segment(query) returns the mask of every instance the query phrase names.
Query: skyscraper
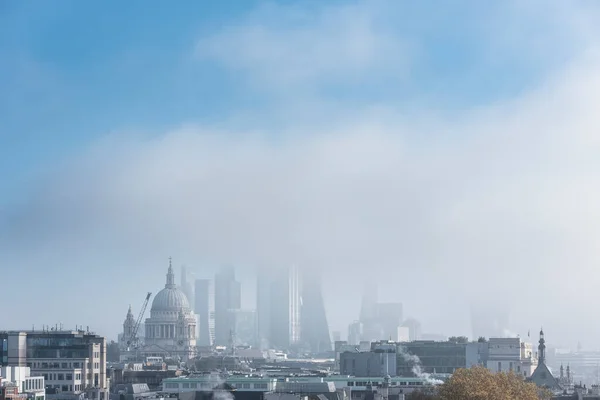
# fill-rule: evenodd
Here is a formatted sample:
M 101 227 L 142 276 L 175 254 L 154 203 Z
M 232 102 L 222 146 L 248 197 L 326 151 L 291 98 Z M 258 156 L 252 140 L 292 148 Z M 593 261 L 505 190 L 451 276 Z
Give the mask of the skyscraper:
M 233 267 L 229 266 L 223 268 L 215 275 L 215 344 L 224 346 L 228 345 L 230 340 L 230 334 L 233 328 L 230 316 L 230 310 L 237 310 L 241 308 L 241 287 L 240 282 L 236 281 L 235 276 L 235 271 Z
M 258 341 L 260 349 L 268 349 L 271 345 L 271 294 L 273 282 L 273 277 L 270 270 L 263 267 L 258 270 L 257 277 L 257 291 L 256 295 L 257 305 L 257 325 Z
M 332 350 L 331 340 L 329 332 L 329 328 L 323 299 L 320 274 L 317 270 L 312 270 L 304 269 L 302 283 L 301 334 L 302 342 L 310 347 L 313 352 L 323 352 Z
M 492 302 L 487 301 L 473 302 L 471 305 L 471 317 L 472 337 L 475 341 L 480 337 L 503 337 L 507 336 L 509 325 L 509 310 L 505 305 L 500 303 L 496 304 L 492 304 Z
M 376 314 L 376 310 L 378 298 L 378 293 L 377 284 L 375 281 L 367 279 L 365 285 L 363 295 L 361 302 L 361 306 L 359 318 L 359 321 L 364 324 L 365 322 L 370 320 L 374 318 Z
M 208 279 L 197 279 L 195 282 L 195 311 L 198 316 L 198 346 L 211 346 L 214 344 L 215 334 L 215 305 L 214 286 L 212 280 Z
M 396 303 L 392 302 L 390 303 L 377 303 L 377 325 L 381 332 L 379 339 L 388 339 L 397 341 L 399 340 L 398 333 L 403 321 L 403 308 L 402 303 Z
M 181 270 L 181 278 L 180 276 L 181 284 L 181 289 L 186 296 L 190 305 L 192 309 L 195 307 L 194 290 L 193 281 L 189 279 L 189 275 L 186 267 L 182 265 Z
M 297 268 L 293 266 L 288 268 L 264 269 L 260 270 L 257 282 L 257 309 L 258 331 L 262 348 L 267 346 L 282 349 L 286 349 L 300 341 L 301 337 L 301 279 Z

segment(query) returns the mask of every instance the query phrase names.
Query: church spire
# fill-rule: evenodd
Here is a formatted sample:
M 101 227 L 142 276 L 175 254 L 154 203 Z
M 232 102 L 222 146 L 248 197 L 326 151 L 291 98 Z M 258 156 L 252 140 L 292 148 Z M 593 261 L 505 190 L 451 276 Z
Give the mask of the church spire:
M 172 266 L 172 259 L 173 258 L 169 257 L 169 265 L 168 272 L 166 276 L 166 283 L 165 288 L 174 288 L 176 287 L 175 283 L 175 279 Z
M 538 350 L 538 363 L 541 364 L 545 364 L 545 350 L 546 348 L 544 334 L 544 333 L 542 328 L 540 331 L 540 336 Z

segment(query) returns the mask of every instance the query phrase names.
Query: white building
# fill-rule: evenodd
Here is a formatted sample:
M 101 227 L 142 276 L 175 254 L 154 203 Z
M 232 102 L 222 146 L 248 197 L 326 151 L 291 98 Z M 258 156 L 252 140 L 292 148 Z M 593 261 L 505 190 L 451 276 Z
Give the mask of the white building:
M 0 367 L 0 386 L 17 386 L 19 394 L 26 394 L 29 399 L 44 400 L 45 396 L 45 382 L 43 376 L 31 376 L 31 372 L 29 367 L 15 366 L 7 366 L 3 367 Z
M 161 356 L 179 359 L 186 361 L 194 357 L 196 353 L 196 318 L 184 293 L 175 283 L 175 276 L 170 262 L 164 289 L 157 293 L 153 300 L 150 312 L 150 317 L 145 320 L 145 345 L 137 351 L 142 357 L 155 356 Z
M 538 360 L 533 350 L 532 344 L 521 341 L 518 337 L 516 338 L 490 338 L 488 342 L 488 355 L 486 367 L 493 372 L 508 372 L 512 371 L 525 377 L 530 377 L 538 364 Z

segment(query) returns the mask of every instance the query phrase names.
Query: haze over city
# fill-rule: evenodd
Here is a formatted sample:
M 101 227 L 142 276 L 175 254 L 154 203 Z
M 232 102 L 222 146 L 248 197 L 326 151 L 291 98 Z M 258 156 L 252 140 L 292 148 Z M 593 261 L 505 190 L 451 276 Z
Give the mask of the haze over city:
M 142 2 L 7 2 L 0 5 L 0 266 L 5 283 L 1 299 L 18 299 L 19 307 L 1 307 L 0 329 L 30 329 L 32 324 L 86 325 L 104 336 L 117 338 L 130 303 L 137 312 L 147 292 L 163 288 L 170 256 L 179 281 L 179 267 L 184 265 L 198 277 L 211 278 L 221 265 L 234 265 L 241 281 L 243 306 L 253 309 L 256 299 L 255 271 L 260 266 L 309 268 L 322 271 L 325 305 L 330 329 L 344 332 L 357 317 L 365 280 L 377 280 L 381 300 L 403 302 L 404 315 L 419 319 L 427 333 L 471 336 L 470 305 L 484 304 L 510 312 L 509 332 L 525 336 L 543 326 L 554 346 L 599 348 L 600 324 L 590 312 L 598 301 L 600 218 L 599 98 L 600 88 L 600 4 L 584 1 L 433 2 L 390 1 L 221 2 L 217 5 L 193 1 L 147 9 Z

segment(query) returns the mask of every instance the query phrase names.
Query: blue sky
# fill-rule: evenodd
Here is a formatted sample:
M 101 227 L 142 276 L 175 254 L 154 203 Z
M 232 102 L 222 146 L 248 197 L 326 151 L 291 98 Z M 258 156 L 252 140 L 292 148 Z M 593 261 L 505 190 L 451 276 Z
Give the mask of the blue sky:
M 225 262 L 245 266 L 297 262 L 319 267 L 356 290 L 356 275 L 366 271 L 433 283 L 438 300 L 450 296 L 458 309 L 474 298 L 502 298 L 512 275 L 530 284 L 545 266 L 545 284 L 557 291 L 565 264 L 590 277 L 585 284 L 599 283 L 600 275 L 590 272 L 597 263 L 595 238 L 600 237 L 600 193 L 589 188 L 597 186 L 597 127 L 598 5 L 589 1 L 327 1 L 180 1 L 176 3 L 155 1 L 14 1 L 0 2 L 0 250 L 15 279 L 29 279 L 31 273 L 37 274 L 31 290 L 43 292 L 47 281 L 66 292 L 75 283 L 86 293 L 109 276 L 127 271 L 139 285 L 132 289 L 130 276 L 111 283 L 107 311 L 96 323 L 113 336 L 121 323 L 113 318 L 148 290 L 162 285 L 168 255 L 200 272 Z M 468 319 L 422 303 L 417 285 L 397 290 L 392 279 L 386 281 L 388 301 L 404 300 L 407 313 L 418 316 L 431 331 L 468 334 Z M 358 296 L 350 296 L 347 307 L 336 308 L 338 298 L 327 298 L 333 328 L 343 330 L 354 317 Z M 514 305 L 518 326 L 552 326 Z M 489 274 L 506 270 L 484 294 L 475 279 L 483 268 Z M 33 298 L 24 311 L 9 317 L 24 326 L 37 304 Z M 44 299 L 53 310 L 65 309 L 65 298 Z M 580 298 L 552 308 L 575 309 L 589 299 Z M 560 320 L 554 326 L 566 343 L 570 338 Z M 93 298 L 81 298 L 81 310 L 96 305 Z M 55 312 L 39 323 L 53 324 L 62 316 Z M 88 274 L 85 283 L 75 280 L 81 270 Z M 250 267 L 241 267 L 242 276 L 252 276 Z M 89 324 L 70 316 L 69 324 Z M 7 295 L 18 295 L 16 285 Z
M 35 174 L 107 133 L 122 130 L 158 131 L 187 122 L 215 123 L 236 113 L 268 108 L 279 96 L 247 83 L 254 78 L 251 71 L 233 67 L 194 53 L 197 42 L 249 21 L 276 31 L 286 32 L 317 25 L 321 10 L 350 5 L 354 2 L 329 2 L 325 8 L 321 2 L 299 1 L 268 2 L 231 0 L 222 2 L 182 1 L 175 7 L 167 2 L 111 1 L 99 3 L 60 1 L 42 4 L 31 1 L 6 1 L 0 10 L 0 84 L 3 94 L 0 101 L 0 135 L 2 191 L 11 193 L 4 201 L 20 194 Z M 497 101 L 519 93 L 566 60 L 571 50 L 557 40 L 551 55 L 544 51 L 538 59 L 528 57 L 526 43 L 516 49 L 512 43 L 490 45 L 490 39 L 500 37 L 510 30 L 543 36 L 557 26 L 556 21 L 542 22 L 539 30 L 522 28 L 535 15 L 513 16 L 495 32 L 488 25 L 495 15 L 508 12 L 500 2 L 454 1 L 388 2 L 374 1 L 373 22 L 379 32 L 405 40 L 410 48 L 408 71 L 381 71 L 385 80 L 361 70 L 361 78 L 321 83 L 317 91 L 330 102 L 413 104 L 427 102 L 431 107 L 445 109 Z M 290 9 L 302 14 L 297 19 L 289 13 Z M 391 45 L 390 52 L 404 50 Z M 556 41 L 556 33 L 548 39 Z

